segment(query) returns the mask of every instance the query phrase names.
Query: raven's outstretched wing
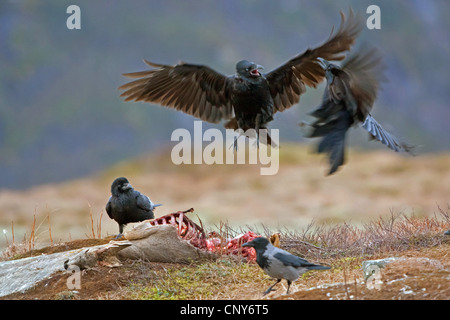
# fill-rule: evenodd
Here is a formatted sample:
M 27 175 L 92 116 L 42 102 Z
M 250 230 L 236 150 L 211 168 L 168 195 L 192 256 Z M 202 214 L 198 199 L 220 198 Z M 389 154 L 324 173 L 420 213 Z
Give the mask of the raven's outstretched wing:
M 349 76 L 349 85 L 352 96 L 356 104 L 356 117 L 359 121 L 363 122 L 371 110 L 376 99 L 381 83 L 385 80 L 384 75 L 385 66 L 382 62 L 382 56 L 378 49 L 372 46 L 365 45 L 349 55 L 340 68 Z
M 157 64 L 144 60 L 146 64 L 156 69 L 139 72 L 129 73 L 124 74 L 124 76 L 138 79 L 118 87 L 121 90 L 127 90 L 120 95 L 126 97 L 125 101 L 143 101 L 158 104 L 176 109 L 211 123 L 216 123 L 223 119 L 231 119 L 233 112 L 231 102 L 231 79 L 206 66 L 192 64 L 182 63 L 173 66 Z
M 282 111 L 299 102 L 300 95 L 305 92 L 306 86 L 315 87 L 323 80 L 325 73 L 323 69 L 318 63 L 317 58 L 321 57 L 326 60 L 340 60 L 344 59 L 343 51 L 348 51 L 363 27 L 360 16 L 355 16 L 352 10 L 350 9 L 348 20 L 345 19 L 345 15 L 341 11 L 341 25 L 339 29 L 335 34 L 333 29 L 330 36 L 325 43 L 318 47 L 313 49 L 309 49 L 288 61 L 284 64 L 265 75 L 269 83 L 271 93 L 277 111 Z

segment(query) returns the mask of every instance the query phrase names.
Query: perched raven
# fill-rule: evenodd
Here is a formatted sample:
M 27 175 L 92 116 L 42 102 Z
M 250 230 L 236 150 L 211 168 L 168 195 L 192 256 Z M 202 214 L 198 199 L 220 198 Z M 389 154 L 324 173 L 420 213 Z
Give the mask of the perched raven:
M 320 58 L 321 64 L 325 71 L 327 83 L 323 96 L 321 105 L 310 114 L 318 120 L 310 124 L 303 121 L 300 125 L 307 137 L 322 137 L 317 149 L 318 153 L 327 153 L 329 157 L 330 169 L 329 174 L 333 174 L 345 161 L 345 145 L 347 132 L 350 127 L 359 123 L 369 132 L 371 138 L 378 140 L 394 151 L 411 152 L 412 147 L 402 142 L 385 130 L 381 126 L 370 114 L 379 89 L 380 83 L 383 79 L 383 69 L 380 52 L 373 47 L 363 46 L 362 49 L 350 55 L 343 63 L 341 67 Z
M 347 22 L 344 15 L 341 11 L 341 26 L 336 33 L 332 32 L 327 41 L 316 48 L 307 50 L 267 74 L 261 74 L 262 66 L 246 60 L 239 61 L 236 66 L 236 75 L 225 76 L 204 65 L 181 63 L 173 66 L 154 63 L 144 60 L 146 64 L 156 69 L 151 70 L 124 74 L 124 76 L 138 79 L 118 87 L 124 91 L 121 96 L 126 97 L 125 101 L 142 101 L 158 104 L 176 109 L 211 123 L 217 123 L 223 120 L 230 120 L 224 124 L 226 128 L 247 130 L 254 129 L 259 133 L 259 129 L 266 130 L 266 124 L 273 120 L 274 113 L 284 110 L 299 102 L 300 95 L 305 92 L 306 86 L 315 87 L 323 80 L 325 73 L 319 64 L 318 57 L 330 60 L 341 60 L 345 57 L 341 53 L 349 49 L 362 29 L 362 25 L 360 17 L 355 16 L 351 8 Z M 267 144 L 271 144 L 270 136 L 267 136 Z
M 271 244 L 267 238 L 259 237 L 242 245 L 244 247 L 253 247 L 256 252 L 256 261 L 266 274 L 278 280 L 264 292 L 264 295 L 272 291 L 274 286 L 279 283 L 282 279 L 286 279 L 288 285 L 287 292 L 288 295 L 290 286 L 293 281 L 297 280 L 299 276 L 311 270 L 324 270 L 331 269 L 328 267 L 314 264 L 309 262 L 282 249 L 276 247 Z
M 133 188 L 127 179 L 123 177 L 121 177 L 114 180 L 111 186 L 111 193 L 112 195 L 109 199 L 106 206 L 106 211 L 109 217 L 117 222 L 119 226 L 119 233 L 116 238 L 121 237 L 125 225 L 131 222 L 139 222 L 148 219 L 154 219 L 153 209 L 162 205 L 160 204 L 154 204 L 149 198 Z

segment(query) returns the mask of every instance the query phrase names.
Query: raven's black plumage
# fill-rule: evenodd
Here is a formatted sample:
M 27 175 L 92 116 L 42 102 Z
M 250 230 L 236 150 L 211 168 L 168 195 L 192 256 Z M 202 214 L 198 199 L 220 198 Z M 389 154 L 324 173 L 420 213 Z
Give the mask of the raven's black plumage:
M 345 148 L 347 131 L 351 126 L 361 123 L 363 128 L 367 130 L 372 138 L 378 140 L 394 151 L 411 152 L 412 147 L 400 141 L 384 129 L 370 114 L 372 108 L 378 92 L 380 83 L 383 78 L 383 67 L 381 63 L 381 56 L 377 50 L 366 46 L 362 50 L 358 51 L 347 58 L 340 67 L 323 59 L 319 59 L 325 71 L 327 85 L 322 98 L 322 104 L 310 114 L 318 120 L 311 124 L 304 122 L 300 125 L 307 130 L 306 137 L 322 137 L 317 149 L 318 153 L 328 153 L 330 166 L 329 174 L 333 174 L 345 161 Z
M 289 293 L 289 289 L 292 282 L 296 280 L 302 274 L 311 270 L 326 270 L 331 268 L 311 263 L 282 249 L 276 247 L 271 244 L 267 238 L 259 237 L 242 245 L 244 247 L 253 247 L 256 252 L 256 261 L 266 274 L 278 280 L 263 293 L 266 294 L 273 290 L 271 289 L 284 278 L 288 284 L 287 293 Z
M 162 204 L 154 204 L 149 198 L 133 188 L 127 179 L 123 177 L 115 179 L 111 186 L 111 196 L 108 201 L 106 207 L 106 211 L 109 217 L 117 222 L 119 226 L 119 238 L 123 232 L 123 229 L 126 224 L 133 222 L 139 222 L 145 220 L 154 218 L 154 214 L 153 212 L 154 208 L 159 206 Z
M 325 43 L 313 49 L 309 49 L 293 58 L 271 72 L 264 74 L 259 73 L 262 67 L 252 62 L 245 60 L 239 61 L 236 66 L 236 74 L 229 76 L 225 76 L 206 66 L 186 63 L 181 63 L 174 66 L 157 64 L 144 60 L 153 70 L 123 74 L 125 76 L 137 79 L 118 88 L 124 91 L 121 95 L 125 97 L 125 101 L 143 101 L 158 104 L 176 109 L 211 123 L 216 123 L 227 119 L 226 128 L 247 130 L 255 129 L 257 134 L 259 129 L 266 129 L 266 124 L 273 120 L 273 114 L 278 111 L 282 111 L 299 102 L 300 95 L 306 91 L 305 86 L 315 87 L 324 79 L 324 71 L 318 63 L 317 57 L 321 57 L 328 60 L 341 60 L 345 57 L 341 53 L 350 49 L 362 27 L 361 20 L 351 10 L 347 22 L 341 11 L 341 26 L 336 33 L 332 33 Z M 266 143 L 271 144 L 270 136 Z

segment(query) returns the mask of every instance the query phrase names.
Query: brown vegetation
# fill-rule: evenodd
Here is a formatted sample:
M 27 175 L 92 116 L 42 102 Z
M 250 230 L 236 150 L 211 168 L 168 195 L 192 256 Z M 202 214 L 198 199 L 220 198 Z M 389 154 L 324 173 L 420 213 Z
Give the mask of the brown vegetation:
M 151 158 L 146 157 L 118 165 L 95 176 L 64 183 L 36 187 L 23 191 L 0 190 L 0 227 L 6 231 L 3 240 L 3 259 L 19 258 L 45 253 L 51 253 L 108 242 L 117 232 L 117 225 L 103 213 L 112 180 L 118 176 L 126 176 L 136 188 L 164 206 L 157 209 L 154 215 L 159 216 L 188 207 L 194 207 L 207 231 L 216 231 L 232 235 L 250 230 L 267 236 L 275 232 L 281 232 L 281 245 L 284 249 L 318 263 L 330 266 L 331 270 L 308 273 L 295 282 L 291 295 L 284 295 L 283 284 L 266 298 L 295 299 L 448 299 L 450 237 L 442 234 L 450 228 L 450 154 L 408 157 L 386 152 L 359 153 L 351 150 L 348 157 L 349 162 L 341 171 L 330 177 L 325 177 L 326 164 L 317 160 L 322 158 L 303 147 L 284 146 L 280 151 L 280 170 L 276 176 L 260 176 L 258 166 L 238 165 L 207 165 L 173 166 L 167 153 Z M 152 263 L 143 261 L 125 261 L 121 267 L 111 268 L 101 266 L 82 272 L 82 290 L 75 292 L 67 290 L 65 273 L 57 274 L 24 294 L 13 294 L 4 299 L 262 299 L 261 292 L 273 282 L 254 264 L 238 263 L 223 257 L 215 262 L 189 265 Z M 361 261 L 392 256 L 406 258 L 385 267 L 381 290 L 369 290 L 362 280 Z
M 275 176 L 260 176 L 259 165 L 173 165 L 168 152 L 119 164 L 94 176 L 58 184 L 42 185 L 23 191 L 0 190 L 0 229 L 7 231 L 8 242 L 12 240 L 11 222 L 13 222 L 16 242 L 20 242 L 23 235 L 29 240 L 35 214 L 35 232 L 32 238 L 41 245 L 50 244 L 47 216 L 51 216 L 51 232 L 54 243 L 87 237 L 96 237 L 117 234 L 117 224 L 108 218 L 104 208 L 110 195 L 110 185 L 117 176 L 126 176 L 137 189 L 150 196 L 153 201 L 165 204 L 154 212 L 157 217 L 193 206 L 205 225 L 218 225 L 221 221 L 235 227 L 247 225 L 264 225 L 274 229 L 288 228 L 294 230 L 306 227 L 313 219 L 317 225 L 347 222 L 352 225 L 359 226 L 380 216 L 389 216 L 391 212 L 419 216 L 433 215 L 437 210 L 437 205 L 444 207 L 450 202 L 450 154 L 406 156 L 387 151 L 361 153 L 350 150 L 347 164 L 335 175 L 326 178 L 327 165 L 323 157 L 311 153 L 308 147 L 283 145 L 280 151 L 280 170 Z M 0 238 L 0 248 L 6 246 L 6 240 L 3 234 Z
M 284 294 L 286 289 L 283 284 L 278 286 L 276 291 L 265 297 L 262 296 L 262 289 L 273 283 L 256 264 L 240 262 L 223 256 L 212 262 L 185 264 L 155 263 L 144 261 L 124 261 L 122 266 L 113 268 L 102 266 L 83 271 L 81 289 L 76 291 L 68 290 L 66 282 L 70 274 L 62 272 L 38 284 L 32 289 L 23 294 L 17 293 L 2 298 L 5 299 L 271 299 L 448 299 L 450 288 L 447 281 L 450 276 L 450 237 L 443 234 L 450 222 L 450 212 L 441 209 L 434 217 L 420 218 L 401 215 L 392 215 L 386 220 L 381 218 L 373 221 L 360 228 L 352 227 L 347 224 L 315 226 L 311 225 L 297 233 L 281 232 L 281 245 L 284 249 L 313 261 L 330 266 L 332 270 L 311 272 L 304 275 L 295 282 L 289 295 Z M 381 277 L 382 283 L 376 288 L 371 288 L 363 281 L 361 263 L 365 260 L 385 258 L 392 256 L 402 258 L 389 264 L 382 270 Z M 26 253 L 22 257 L 46 253 L 51 253 L 108 242 L 108 239 L 85 239 L 51 246 Z M 220 232 L 234 235 L 240 232 L 222 224 Z M 266 233 L 271 231 L 265 227 Z

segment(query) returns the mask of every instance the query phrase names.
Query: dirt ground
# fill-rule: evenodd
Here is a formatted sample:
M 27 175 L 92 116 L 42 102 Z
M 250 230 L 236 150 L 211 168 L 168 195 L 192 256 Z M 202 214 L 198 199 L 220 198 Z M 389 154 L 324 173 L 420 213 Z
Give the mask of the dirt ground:
M 450 299 L 450 247 L 448 244 L 442 248 L 407 252 L 401 255 L 402 259 L 390 263 L 383 269 L 381 269 L 381 274 L 379 279 L 374 279 L 374 282 L 362 282 L 361 279 L 349 279 L 347 283 L 343 283 L 321 288 L 315 288 L 311 290 L 298 291 L 290 295 L 280 296 L 275 299 L 290 300 L 288 299 L 301 300 L 309 299 L 312 300 L 446 300 Z
M 403 300 L 407 299 L 420 300 L 448 300 L 450 296 L 450 242 L 437 247 L 405 251 L 394 255 L 401 258 L 387 265 L 382 271 L 376 282 L 367 283 L 363 282 L 361 270 L 352 266 L 353 271 L 345 275 L 345 270 L 334 270 L 326 271 L 331 273 L 344 272 L 344 282 L 323 284 L 323 281 L 307 280 L 308 287 L 304 285 L 301 279 L 297 280 L 290 294 L 285 294 L 286 286 L 278 285 L 276 291 L 265 297 L 254 293 L 262 290 L 258 287 L 251 290 L 243 290 L 235 295 L 234 299 L 250 300 L 259 299 L 294 300 Z M 84 270 L 82 274 L 82 289 L 74 291 L 68 290 L 67 283 L 70 274 L 63 272 L 57 273 L 50 278 L 42 281 L 33 288 L 24 293 L 16 293 L 0 298 L 4 300 L 57 300 L 116 299 L 132 299 L 124 289 L 143 279 L 148 279 L 149 275 L 163 274 L 167 268 L 187 268 L 183 265 L 137 261 L 125 261 L 121 267 L 112 267 L 98 266 L 88 270 Z M 106 239 L 85 239 L 49 247 L 24 255 L 27 256 L 45 253 L 50 253 L 104 243 Z M 255 273 L 260 272 L 259 268 L 255 265 Z M 195 265 L 189 267 L 195 268 Z

